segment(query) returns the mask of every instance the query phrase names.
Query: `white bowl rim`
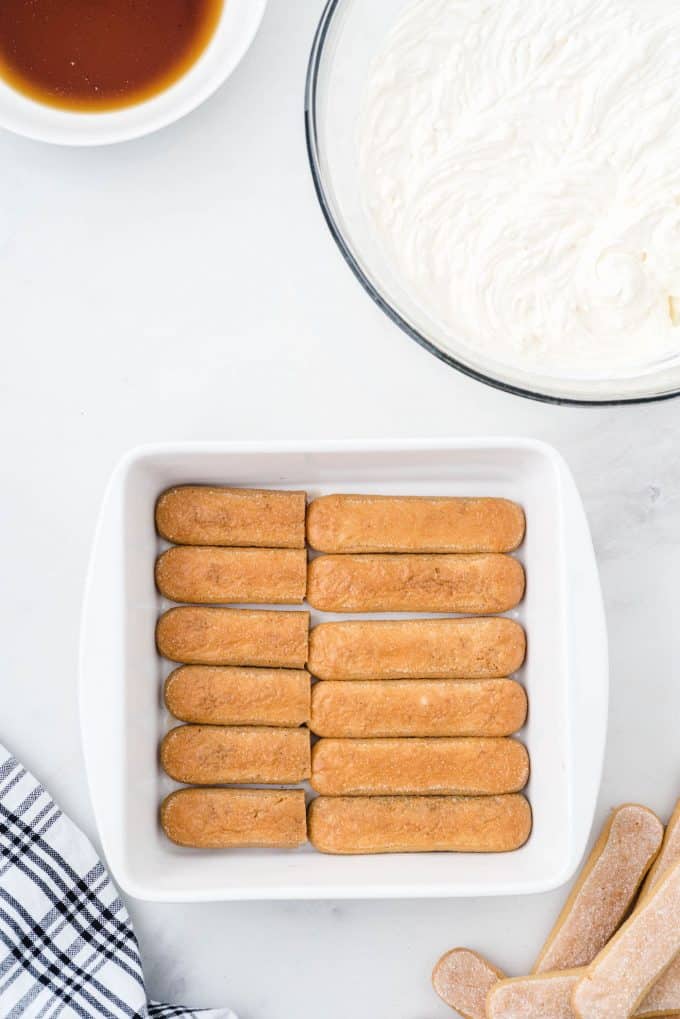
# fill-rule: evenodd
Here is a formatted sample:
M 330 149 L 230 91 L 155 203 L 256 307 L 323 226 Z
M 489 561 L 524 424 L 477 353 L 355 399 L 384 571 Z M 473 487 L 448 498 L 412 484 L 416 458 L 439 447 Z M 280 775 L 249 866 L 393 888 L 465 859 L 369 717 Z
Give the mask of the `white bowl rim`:
M 193 65 L 172 85 L 145 101 L 117 109 L 95 113 L 65 110 L 36 101 L 18 91 L 0 77 L 0 127 L 27 138 L 54 144 L 79 147 L 107 145 L 142 137 L 165 127 L 191 112 L 213 94 L 233 72 L 251 45 L 263 18 L 268 0 L 226 0 L 212 37 Z

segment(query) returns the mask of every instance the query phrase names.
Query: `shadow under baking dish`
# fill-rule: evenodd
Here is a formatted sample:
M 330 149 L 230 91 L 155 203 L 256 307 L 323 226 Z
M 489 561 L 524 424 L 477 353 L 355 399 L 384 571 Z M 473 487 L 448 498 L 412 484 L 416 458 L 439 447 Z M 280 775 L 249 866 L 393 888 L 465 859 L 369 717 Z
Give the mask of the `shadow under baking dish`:
M 570 878 L 585 849 L 599 786 L 606 728 L 607 662 L 604 618 L 592 546 L 581 504 L 566 466 L 551 448 L 533 440 L 425 440 L 421 442 L 166 446 L 135 450 L 117 468 L 108 491 L 96 535 L 84 609 L 81 656 L 81 720 L 88 776 L 102 843 L 114 877 L 128 893 L 148 900 L 280 898 L 456 896 L 523 893 L 553 888 Z M 525 626 L 530 651 L 519 677 L 529 692 L 530 720 L 520 735 L 531 754 L 532 773 L 528 791 L 535 824 L 528 844 L 516 852 L 495 855 L 443 853 L 340 857 L 321 854 L 308 845 L 299 850 L 188 850 L 171 844 L 157 823 L 159 802 L 175 785 L 158 768 L 158 744 L 172 720 L 162 705 L 162 681 L 173 666 L 159 659 L 154 645 L 154 626 L 163 604 L 154 587 L 153 564 L 161 545 L 153 527 L 153 507 L 158 493 L 168 486 L 190 482 L 307 490 L 310 498 L 332 491 L 444 495 L 497 495 L 520 501 L 527 514 L 527 536 L 519 554 L 527 573 L 527 596 L 512 615 Z

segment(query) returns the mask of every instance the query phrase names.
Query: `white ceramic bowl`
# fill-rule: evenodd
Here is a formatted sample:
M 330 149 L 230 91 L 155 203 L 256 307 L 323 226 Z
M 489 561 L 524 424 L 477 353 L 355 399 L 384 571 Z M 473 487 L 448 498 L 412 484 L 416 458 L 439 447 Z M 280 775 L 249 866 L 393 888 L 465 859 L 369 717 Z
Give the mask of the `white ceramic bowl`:
M 263 17 L 267 0 L 227 0 L 211 40 L 199 58 L 178 81 L 149 100 L 124 108 L 97 113 L 61 110 L 35 101 L 15 90 L 0 77 L 0 126 L 33 139 L 57 144 L 79 146 L 101 145 L 124 141 L 143 136 L 170 124 L 194 109 L 214 92 L 234 70 L 251 44 Z
M 144 899 L 182 901 L 228 899 L 411 897 L 496 895 L 544 891 L 566 882 L 576 869 L 586 846 L 599 787 L 605 741 L 608 685 L 606 631 L 597 571 L 587 523 L 574 482 L 562 458 L 550 446 L 527 439 L 420 440 L 289 443 L 164 445 L 133 450 L 113 473 L 96 531 L 83 612 L 80 685 L 81 726 L 90 789 L 101 840 L 113 875 L 127 893 Z M 158 768 L 158 744 L 173 722 L 162 704 L 162 681 L 173 666 L 158 657 L 153 639 L 156 620 L 165 605 L 154 588 L 154 560 L 162 545 L 154 530 L 154 502 L 165 487 L 188 482 L 303 489 L 312 497 L 332 491 L 420 494 L 472 494 L 505 496 L 519 501 L 527 511 L 527 537 L 519 553 L 527 572 L 527 596 L 514 615 L 527 629 L 529 654 L 520 676 L 529 693 L 530 717 L 521 735 L 533 759 L 529 793 L 535 825 L 528 844 L 516 852 L 494 855 L 436 853 L 346 857 L 322 855 L 307 845 L 299 850 L 188 850 L 170 843 L 159 828 L 158 809 L 162 798 L 176 786 Z

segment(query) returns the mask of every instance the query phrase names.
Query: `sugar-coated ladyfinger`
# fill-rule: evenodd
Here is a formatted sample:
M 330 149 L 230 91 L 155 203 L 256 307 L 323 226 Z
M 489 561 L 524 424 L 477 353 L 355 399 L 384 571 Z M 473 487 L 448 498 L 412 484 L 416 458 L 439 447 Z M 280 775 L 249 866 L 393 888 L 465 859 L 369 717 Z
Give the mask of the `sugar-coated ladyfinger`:
M 575 1019 L 571 1004 L 571 996 L 583 970 L 567 970 L 516 978 L 502 979 L 489 986 L 486 1002 L 486 1019 L 526 1019 L 531 1016 L 544 1017 L 551 1019 Z
M 680 802 L 679 800 L 666 827 L 662 845 L 660 851 L 646 877 L 637 902 L 637 906 L 641 905 L 649 896 L 657 884 L 680 859 Z
M 636 1010 L 635 1015 L 636 1019 L 654 1019 L 661 1016 L 680 1015 L 680 957 L 678 956 L 653 984 Z
M 160 758 L 163 769 L 174 780 L 188 784 L 207 785 L 226 783 L 296 783 L 308 778 L 310 774 L 310 738 L 307 728 L 282 728 L 258 726 L 232 727 L 185 725 L 175 728 L 166 734 L 161 744 Z
M 624 924 L 588 967 L 576 986 L 572 996 L 572 1006 L 579 1019 L 628 1019 L 638 1008 L 656 981 L 667 969 L 680 950 L 680 863 L 674 865 L 664 878 L 658 883 L 652 893 Z
M 488 991 L 504 977 L 504 973 L 479 954 L 466 948 L 456 948 L 444 954 L 433 968 L 432 981 L 434 989 L 441 999 L 465 1019 L 487 1019 L 486 1004 Z
M 313 747 L 311 785 L 319 793 L 325 795 L 381 795 L 406 794 L 495 795 L 520 791 L 526 785 L 529 775 L 529 759 L 525 747 L 516 740 L 471 738 L 455 739 L 321 739 Z
M 680 1014 L 680 955 L 658 979 L 645 997 L 636 1014 L 647 1019 L 651 1017 L 672 1014 L 676 1011 Z M 648 874 L 637 902 L 636 909 L 641 907 L 648 899 L 659 883 L 680 860 L 680 801 L 676 806 L 667 826 L 661 851 Z
M 155 515 L 156 526 L 160 535 L 169 541 L 181 545 L 206 545 L 303 549 L 305 545 L 305 523 L 306 493 L 299 491 L 293 492 L 190 485 L 169 488 L 157 499 Z
M 524 572 L 521 563 L 511 556 L 495 554 L 475 555 L 322 555 L 309 562 L 307 601 L 318 610 L 331 612 L 375 612 L 398 611 L 487 614 L 504 612 L 518 605 L 524 594 Z
M 310 635 L 309 670 L 316 677 L 329 680 L 380 679 L 490 678 L 507 676 L 517 670 L 523 663 L 526 645 L 524 630 L 516 621 L 502 617 L 496 618 L 373 620 L 323 623 L 313 628 Z
M 158 620 L 156 634 L 157 646 L 160 654 L 169 659 L 183 664 L 240 665 L 291 668 L 304 668 L 308 654 L 309 613 L 304 611 L 262 610 L 247 610 L 207 607 L 182 606 L 168 610 Z
M 486 1012 L 482 1012 L 480 1018 L 485 1016 L 489 1019 L 527 1019 L 531 1017 L 548 1017 L 552 1019 L 577 1019 L 572 1004 L 574 989 L 585 972 L 582 968 L 563 971 L 556 971 L 503 980 L 490 985 L 486 1001 Z M 668 969 L 634 1012 L 634 1019 L 650 1019 L 654 1017 L 680 1015 L 680 981 L 676 978 L 672 983 L 665 978 L 671 973 Z M 660 986 L 663 981 L 665 985 L 662 992 Z
M 309 839 L 318 851 L 345 855 L 400 852 L 503 852 L 518 849 L 528 840 L 531 829 L 531 811 L 527 801 L 521 794 L 493 797 L 422 797 L 418 796 L 342 797 L 319 796 L 311 802 L 308 813 Z
M 158 589 L 164 597 L 177 602 L 210 603 L 254 603 L 289 604 L 300 603 L 305 599 L 307 559 L 305 550 L 291 549 L 229 548 L 194 546 L 175 546 L 162 553 L 156 561 L 155 576 Z
M 613 811 L 579 876 L 534 966 L 534 972 L 569 969 L 589 964 L 607 943 L 627 914 L 646 874 L 658 853 L 663 839 L 663 826 L 655 814 L 645 807 L 634 804 L 626 804 Z
M 305 670 L 265 669 L 238 667 L 183 666 L 171 672 L 165 683 L 164 692 L 166 707 L 177 718 L 185 722 L 222 725 L 251 725 L 298 726 L 308 722 L 310 715 L 310 676 Z
M 525 529 L 524 513 L 520 506 L 506 499 L 440 497 L 356 495 L 329 495 L 314 500 L 307 508 L 307 536 L 309 544 L 318 551 L 333 553 L 391 552 L 471 553 L 512 551 L 522 543 Z
M 303 790 L 272 790 L 252 789 L 192 788 L 174 791 L 163 802 L 161 808 L 161 824 L 167 836 L 178 845 L 199 848 L 260 847 L 295 848 L 307 842 L 305 798 Z
M 508 736 L 523 727 L 527 713 L 527 698 L 523 687 L 514 680 L 504 679 L 477 680 L 413 680 L 332 681 L 315 683 L 312 692 L 310 729 L 319 736 L 344 738 L 384 737 Z

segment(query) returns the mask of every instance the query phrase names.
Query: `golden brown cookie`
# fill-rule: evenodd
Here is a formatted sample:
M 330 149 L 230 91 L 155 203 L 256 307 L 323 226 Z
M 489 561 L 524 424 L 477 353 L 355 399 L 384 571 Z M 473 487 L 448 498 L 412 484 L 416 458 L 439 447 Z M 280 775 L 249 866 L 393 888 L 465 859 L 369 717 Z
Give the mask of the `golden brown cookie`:
M 177 718 L 185 722 L 221 725 L 255 725 L 298 726 L 308 722 L 310 715 L 310 695 L 311 679 L 305 670 L 261 669 L 242 667 L 183 666 L 171 672 L 165 683 L 164 691 L 166 707 Z
M 495 795 L 520 791 L 526 785 L 529 775 L 529 759 L 525 747 L 516 740 L 472 738 L 452 739 L 387 739 L 321 739 L 313 747 L 311 785 L 319 793 L 325 795 L 391 795 L 395 794 L 448 795 Z
M 181 545 L 206 545 L 301 549 L 305 547 L 305 524 L 306 494 L 300 491 L 294 492 L 191 485 L 185 485 L 167 489 L 157 500 L 155 514 L 156 526 L 160 535 L 170 542 Z
M 519 668 L 524 660 L 526 644 L 523 628 L 513 620 L 502 618 L 371 620 L 322 623 L 311 630 L 308 669 L 316 677 L 328 680 L 379 679 L 491 678 L 508 676 Z
M 524 572 L 520 561 L 506 555 L 487 554 L 483 555 L 321 555 L 309 562 L 307 600 L 316 609 L 329 612 L 450 612 L 476 614 L 488 614 L 504 612 L 516 606 L 524 595 Z
M 160 756 L 162 768 L 176 781 L 189 784 L 204 785 L 227 783 L 254 783 L 291 784 L 310 778 L 310 738 L 307 728 L 282 728 L 258 726 L 242 727 L 230 727 L 195 725 L 182 725 L 168 732 L 161 743 Z
M 306 586 L 307 557 L 305 550 L 289 549 L 229 548 L 194 546 L 175 546 L 163 553 L 156 561 L 155 578 L 159 593 L 172 601 L 204 604 L 227 603 L 294 604 L 304 601 Z
M 192 788 L 179 790 L 166 797 L 161 806 L 161 824 L 167 836 L 178 845 L 199 848 L 260 847 L 295 848 L 307 842 L 305 800 L 304 792 L 299 790 L 226 789 L 219 788 Z
M 330 553 L 396 552 L 469 553 L 513 551 L 522 543 L 525 529 L 524 513 L 520 506 L 505 499 L 479 498 L 359 495 L 328 495 L 312 501 L 307 510 L 307 539 L 313 549 Z
M 156 638 L 159 653 L 170 660 L 185 664 L 228 665 L 242 665 L 289 668 L 304 668 L 308 655 L 309 613 L 304 611 L 264 610 L 248 610 L 206 607 L 182 606 L 171 609 L 162 615 L 157 623 Z
M 523 687 L 517 681 L 505 679 L 475 680 L 414 680 L 320 681 L 315 684 L 312 691 L 310 729 L 319 736 L 343 738 L 387 737 L 508 736 L 523 727 L 527 712 L 527 698 Z
M 318 797 L 311 802 L 308 813 L 309 840 L 320 852 L 344 855 L 401 852 L 503 852 L 518 849 L 528 840 L 531 829 L 531 811 L 527 801 L 521 794 L 495 797 L 460 797 L 438 796 Z

